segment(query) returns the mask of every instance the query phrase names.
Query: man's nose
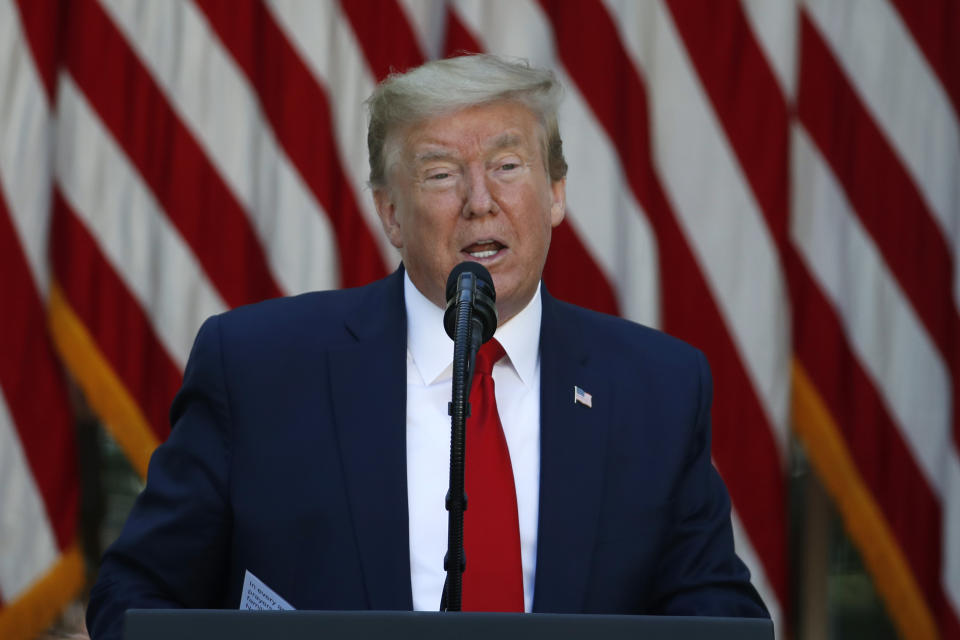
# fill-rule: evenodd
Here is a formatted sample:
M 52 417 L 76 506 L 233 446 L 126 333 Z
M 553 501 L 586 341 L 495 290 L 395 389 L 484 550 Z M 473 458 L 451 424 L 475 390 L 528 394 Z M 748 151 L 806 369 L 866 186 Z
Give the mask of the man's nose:
M 464 217 L 475 217 L 497 212 L 498 208 L 489 184 L 489 177 L 484 169 L 469 169 L 466 185 L 466 192 L 464 198 L 463 212 Z

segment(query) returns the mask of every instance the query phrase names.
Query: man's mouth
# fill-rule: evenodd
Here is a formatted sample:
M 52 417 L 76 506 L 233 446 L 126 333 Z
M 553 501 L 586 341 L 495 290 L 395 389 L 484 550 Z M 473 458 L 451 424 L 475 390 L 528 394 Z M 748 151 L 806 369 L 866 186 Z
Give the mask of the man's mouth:
M 490 239 L 478 241 L 464 248 L 463 251 L 472 257 L 480 260 L 493 257 L 506 246 L 497 241 Z

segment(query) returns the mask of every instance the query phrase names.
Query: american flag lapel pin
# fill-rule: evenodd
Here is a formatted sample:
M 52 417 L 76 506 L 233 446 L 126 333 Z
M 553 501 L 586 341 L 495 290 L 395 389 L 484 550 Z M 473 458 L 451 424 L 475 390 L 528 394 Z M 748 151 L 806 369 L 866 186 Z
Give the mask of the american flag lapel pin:
M 592 408 L 592 394 L 588 393 L 578 386 L 574 386 L 574 403 L 580 403 L 588 408 Z

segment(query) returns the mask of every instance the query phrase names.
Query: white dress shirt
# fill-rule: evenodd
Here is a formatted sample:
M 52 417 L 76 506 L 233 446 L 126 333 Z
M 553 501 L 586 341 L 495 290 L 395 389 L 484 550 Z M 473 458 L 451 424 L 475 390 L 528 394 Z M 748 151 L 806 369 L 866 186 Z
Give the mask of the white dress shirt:
M 405 273 L 405 303 L 407 315 L 407 373 L 406 448 L 410 551 L 413 606 L 415 610 L 438 611 L 445 577 L 443 559 L 447 548 L 448 514 L 444 505 L 448 488 L 451 424 L 447 409 L 452 393 L 452 371 L 453 343 L 443 330 L 443 310 L 424 297 Z M 505 349 L 506 356 L 494 366 L 493 373 L 498 409 L 510 455 L 517 494 L 524 590 L 525 611 L 530 612 L 533 601 L 537 538 L 540 453 L 540 370 L 539 341 L 542 310 L 539 287 L 533 298 L 523 310 L 496 331 L 495 337 Z

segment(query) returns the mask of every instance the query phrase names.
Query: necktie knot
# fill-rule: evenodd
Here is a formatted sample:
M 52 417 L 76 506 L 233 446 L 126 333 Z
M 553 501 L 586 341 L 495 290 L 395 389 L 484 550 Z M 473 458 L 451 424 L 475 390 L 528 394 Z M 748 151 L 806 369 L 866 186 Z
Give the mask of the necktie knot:
M 475 375 L 480 374 L 491 375 L 493 366 L 505 356 L 505 351 L 501 344 L 495 339 L 491 339 L 480 347 L 476 357 L 475 370 Z

